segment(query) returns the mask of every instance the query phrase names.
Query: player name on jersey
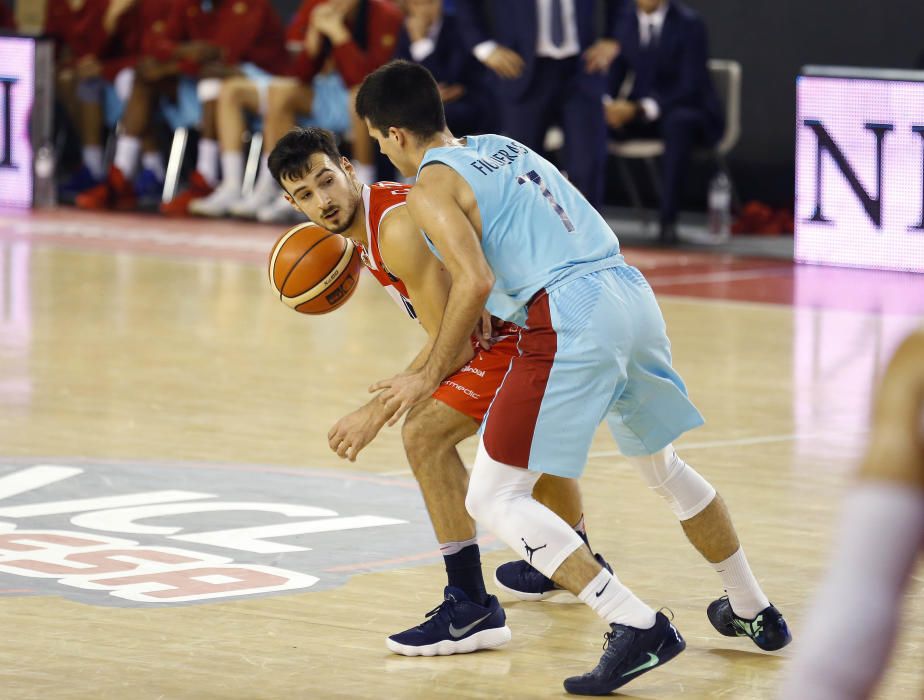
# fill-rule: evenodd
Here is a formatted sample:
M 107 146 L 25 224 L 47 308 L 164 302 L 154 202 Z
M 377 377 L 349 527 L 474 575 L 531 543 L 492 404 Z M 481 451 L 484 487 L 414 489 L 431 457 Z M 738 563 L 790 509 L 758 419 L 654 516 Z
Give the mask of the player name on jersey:
M 504 148 L 500 149 L 487 158 L 480 158 L 471 162 L 471 166 L 476 170 L 483 175 L 488 175 L 495 171 L 499 170 L 504 166 L 512 164 L 518 157 L 529 151 L 525 147 L 518 143 L 511 142 Z

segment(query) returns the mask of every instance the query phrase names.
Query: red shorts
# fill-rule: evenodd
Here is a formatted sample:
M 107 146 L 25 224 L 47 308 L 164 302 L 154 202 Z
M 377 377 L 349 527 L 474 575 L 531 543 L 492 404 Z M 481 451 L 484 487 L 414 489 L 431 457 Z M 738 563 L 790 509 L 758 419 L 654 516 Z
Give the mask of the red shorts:
M 518 333 L 504 337 L 488 350 L 478 347 L 472 360 L 455 373 L 444 379 L 432 396 L 452 408 L 476 420 L 481 422 L 506 374 L 512 358 L 518 355 L 517 345 Z

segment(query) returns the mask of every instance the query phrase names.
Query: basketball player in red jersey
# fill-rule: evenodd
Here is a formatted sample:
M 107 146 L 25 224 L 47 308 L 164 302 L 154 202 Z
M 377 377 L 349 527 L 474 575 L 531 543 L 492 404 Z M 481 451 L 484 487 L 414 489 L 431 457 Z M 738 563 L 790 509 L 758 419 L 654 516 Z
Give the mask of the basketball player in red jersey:
M 924 550 L 924 324 L 908 336 L 894 354 L 878 388 L 869 442 L 857 479 L 843 505 L 841 529 L 827 577 L 818 591 L 806 624 L 806 638 L 797 651 L 778 694 L 779 700 L 859 700 L 872 697 L 885 668 L 898 634 L 906 618 L 902 614 L 903 595 L 912 578 L 917 559 Z
M 463 505 L 469 477 L 455 446 L 475 433 L 516 352 L 517 328 L 506 324 L 493 339 L 490 329 L 476 342 L 460 347 L 455 365 L 459 369 L 443 381 L 432 397 L 415 408 L 403 423 L 402 436 L 409 463 L 420 486 L 446 565 L 448 580 L 444 601 L 422 625 L 389 637 L 386 645 L 395 653 L 407 655 L 440 655 L 469 652 L 503 645 L 511 638 L 501 606 L 485 591 L 474 522 Z M 366 187 L 356 178 L 349 160 L 340 156 L 331 133 L 317 128 L 292 130 L 275 145 L 267 163 L 273 176 L 285 190 L 288 201 L 316 225 L 351 238 L 360 249 L 366 267 L 410 316 L 419 320 L 429 339 L 410 366 L 416 367 L 427 357 L 440 326 L 451 283 L 447 272 L 428 247 L 404 207 L 409 185 L 385 182 Z M 381 402 L 374 398 L 364 406 L 342 418 L 329 432 L 330 447 L 340 456 L 352 461 L 388 421 Z M 523 600 L 540 600 L 562 590 L 525 562 L 517 561 L 500 566 L 494 580 L 504 589 Z M 543 476 L 538 483 L 534 495 L 584 535 L 580 493 L 574 480 Z

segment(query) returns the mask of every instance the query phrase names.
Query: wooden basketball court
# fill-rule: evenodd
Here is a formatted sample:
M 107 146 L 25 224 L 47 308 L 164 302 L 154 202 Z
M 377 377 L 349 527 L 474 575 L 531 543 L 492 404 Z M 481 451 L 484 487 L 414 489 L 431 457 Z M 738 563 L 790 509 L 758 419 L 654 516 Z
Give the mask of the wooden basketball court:
M 386 431 L 354 464 L 343 463 L 327 448 L 326 433 L 335 420 L 364 401 L 371 381 L 390 376 L 412 357 L 423 336 L 368 276 L 352 300 L 336 313 L 312 319 L 293 313 L 269 292 L 264 257 L 281 231 L 229 222 L 168 221 L 131 215 L 102 217 L 67 210 L 33 215 L 0 213 L 0 698 L 74 699 L 563 698 L 562 679 L 593 668 L 600 655 L 604 625 L 584 606 L 504 601 L 514 640 L 504 650 L 443 658 L 406 658 L 392 655 L 383 646 L 387 635 L 417 624 L 440 601 L 445 572 L 395 429 Z M 668 508 L 633 473 L 605 431 L 599 432 L 583 482 L 588 535 L 634 592 L 652 605 L 669 607 L 689 644 L 685 653 L 669 664 L 623 688 L 625 698 L 773 698 L 778 676 L 801 633 L 800 625 L 825 566 L 842 496 L 864 445 L 870 394 L 879 371 L 902 336 L 924 318 L 924 276 L 799 267 L 782 262 L 701 253 L 625 250 L 628 260 L 643 269 L 660 295 L 677 365 L 708 424 L 677 442 L 680 454 L 717 486 L 733 513 L 750 562 L 771 599 L 787 615 L 796 641 L 779 655 L 715 634 L 704 615 L 707 604 L 722 593 L 718 578 L 690 547 Z M 879 697 L 897 699 L 924 697 L 924 586 L 917 570 L 903 618 L 905 624 Z M 490 590 L 493 567 L 513 557 L 488 536 L 482 554 Z

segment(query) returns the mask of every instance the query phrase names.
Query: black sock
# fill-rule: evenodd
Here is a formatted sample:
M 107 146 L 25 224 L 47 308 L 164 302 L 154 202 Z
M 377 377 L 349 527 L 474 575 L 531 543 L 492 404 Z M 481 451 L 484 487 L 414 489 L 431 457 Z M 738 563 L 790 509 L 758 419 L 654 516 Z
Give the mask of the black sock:
M 484 582 L 480 559 L 480 551 L 477 543 L 462 548 L 457 553 L 444 556 L 445 564 L 449 585 L 461 589 L 469 598 L 473 602 L 479 605 L 485 605 L 488 596 Z

